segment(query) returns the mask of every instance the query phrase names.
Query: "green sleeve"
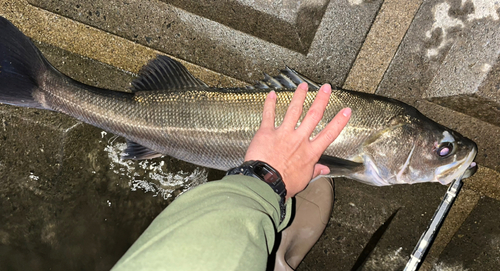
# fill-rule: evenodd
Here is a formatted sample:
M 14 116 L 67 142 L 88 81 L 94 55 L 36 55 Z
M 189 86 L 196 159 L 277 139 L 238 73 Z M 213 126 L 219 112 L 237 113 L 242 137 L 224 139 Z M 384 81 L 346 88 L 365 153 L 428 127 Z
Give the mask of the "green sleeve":
M 112 271 L 126 270 L 265 270 L 268 256 L 274 246 L 276 231 L 282 230 L 287 224 L 290 218 L 291 208 L 291 200 L 287 200 L 287 212 L 285 220 L 280 224 L 279 196 L 265 183 L 253 177 L 235 175 L 226 177 L 219 181 L 210 182 L 199 186 L 185 193 L 171 203 L 152 223 L 113 268 Z

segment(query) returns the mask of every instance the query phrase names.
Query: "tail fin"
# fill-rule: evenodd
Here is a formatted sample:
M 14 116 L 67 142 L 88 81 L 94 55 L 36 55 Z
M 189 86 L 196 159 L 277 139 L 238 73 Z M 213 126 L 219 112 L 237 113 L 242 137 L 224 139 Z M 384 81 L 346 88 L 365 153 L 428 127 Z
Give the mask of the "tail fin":
M 39 85 L 38 79 L 50 66 L 41 53 L 28 38 L 6 19 L 0 16 L 0 103 L 3 103 L 17 106 L 43 108 L 41 104 L 34 99 L 33 92 L 37 90 Z

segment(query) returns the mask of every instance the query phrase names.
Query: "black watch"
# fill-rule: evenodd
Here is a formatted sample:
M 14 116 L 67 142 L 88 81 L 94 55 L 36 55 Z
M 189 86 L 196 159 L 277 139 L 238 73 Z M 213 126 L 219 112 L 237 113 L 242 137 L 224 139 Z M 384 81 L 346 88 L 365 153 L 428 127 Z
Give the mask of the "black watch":
M 280 223 L 284 220 L 286 213 L 285 203 L 286 193 L 286 187 L 279 172 L 266 163 L 261 161 L 245 161 L 241 166 L 230 169 L 225 175 L 235 175 L 239 174 L 254 177 L 259 179 L 263 181 L 269 185 L 273 190 L 273 191 L 279 195 L 281 199 L 279 203 L 280 205 Z

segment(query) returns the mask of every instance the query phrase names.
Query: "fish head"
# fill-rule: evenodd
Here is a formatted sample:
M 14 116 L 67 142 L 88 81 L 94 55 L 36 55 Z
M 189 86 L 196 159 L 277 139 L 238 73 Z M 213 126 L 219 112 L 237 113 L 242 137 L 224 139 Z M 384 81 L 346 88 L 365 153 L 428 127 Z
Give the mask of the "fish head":
M 422 116 L 423 118 L 399 120 L 389 128 L 380 133 L 377 137 L 364 146 L 365 166 L 379 185 L 388 185 L 406 183 L 438 182 L 445 185 L 462 176 L 471 176 L 478 169 L 473 161 L 477 153 L 477 145 L 471 140 L 454 131 L 429 120 Z
M 477 154 L 477 144 L 470 139 L 450 129 L 437 125 L 434 134 L 431 138 L 432 142 L 429 139 L 428 143 L 432 143 L 432 157 L 428 157 L 429 170 L 433 173 L 433 179 L 428 181 L 437 182 L 446 185 L 457 179 L 462 177 L 466 178 L 472 176 L 477 170 L 477 165 L 473 162 Z

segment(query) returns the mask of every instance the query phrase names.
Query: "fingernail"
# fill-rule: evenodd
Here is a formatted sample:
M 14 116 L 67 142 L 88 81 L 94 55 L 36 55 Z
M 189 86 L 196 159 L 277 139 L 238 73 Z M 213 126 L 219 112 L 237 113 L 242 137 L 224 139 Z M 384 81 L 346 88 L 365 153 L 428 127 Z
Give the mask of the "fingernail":
M 304 82 L 300 84 L 299 85 L 298 87 L 304 90 L 307 90 L 308 88 L 308 84 Z
M 344 109 L 342 114 L 346 117 L 350 116 L 351 114 L 351 109 L 350 108 L 346 108 Z
M 331 90 L 331 86 L 328 84 L 326 84 L 322 86 L 322 89 L 324 93 L 329 93 Z
M 269 95 L 270 98 L 276 98 L 276 94 L 274 90 L 270 92 Z

